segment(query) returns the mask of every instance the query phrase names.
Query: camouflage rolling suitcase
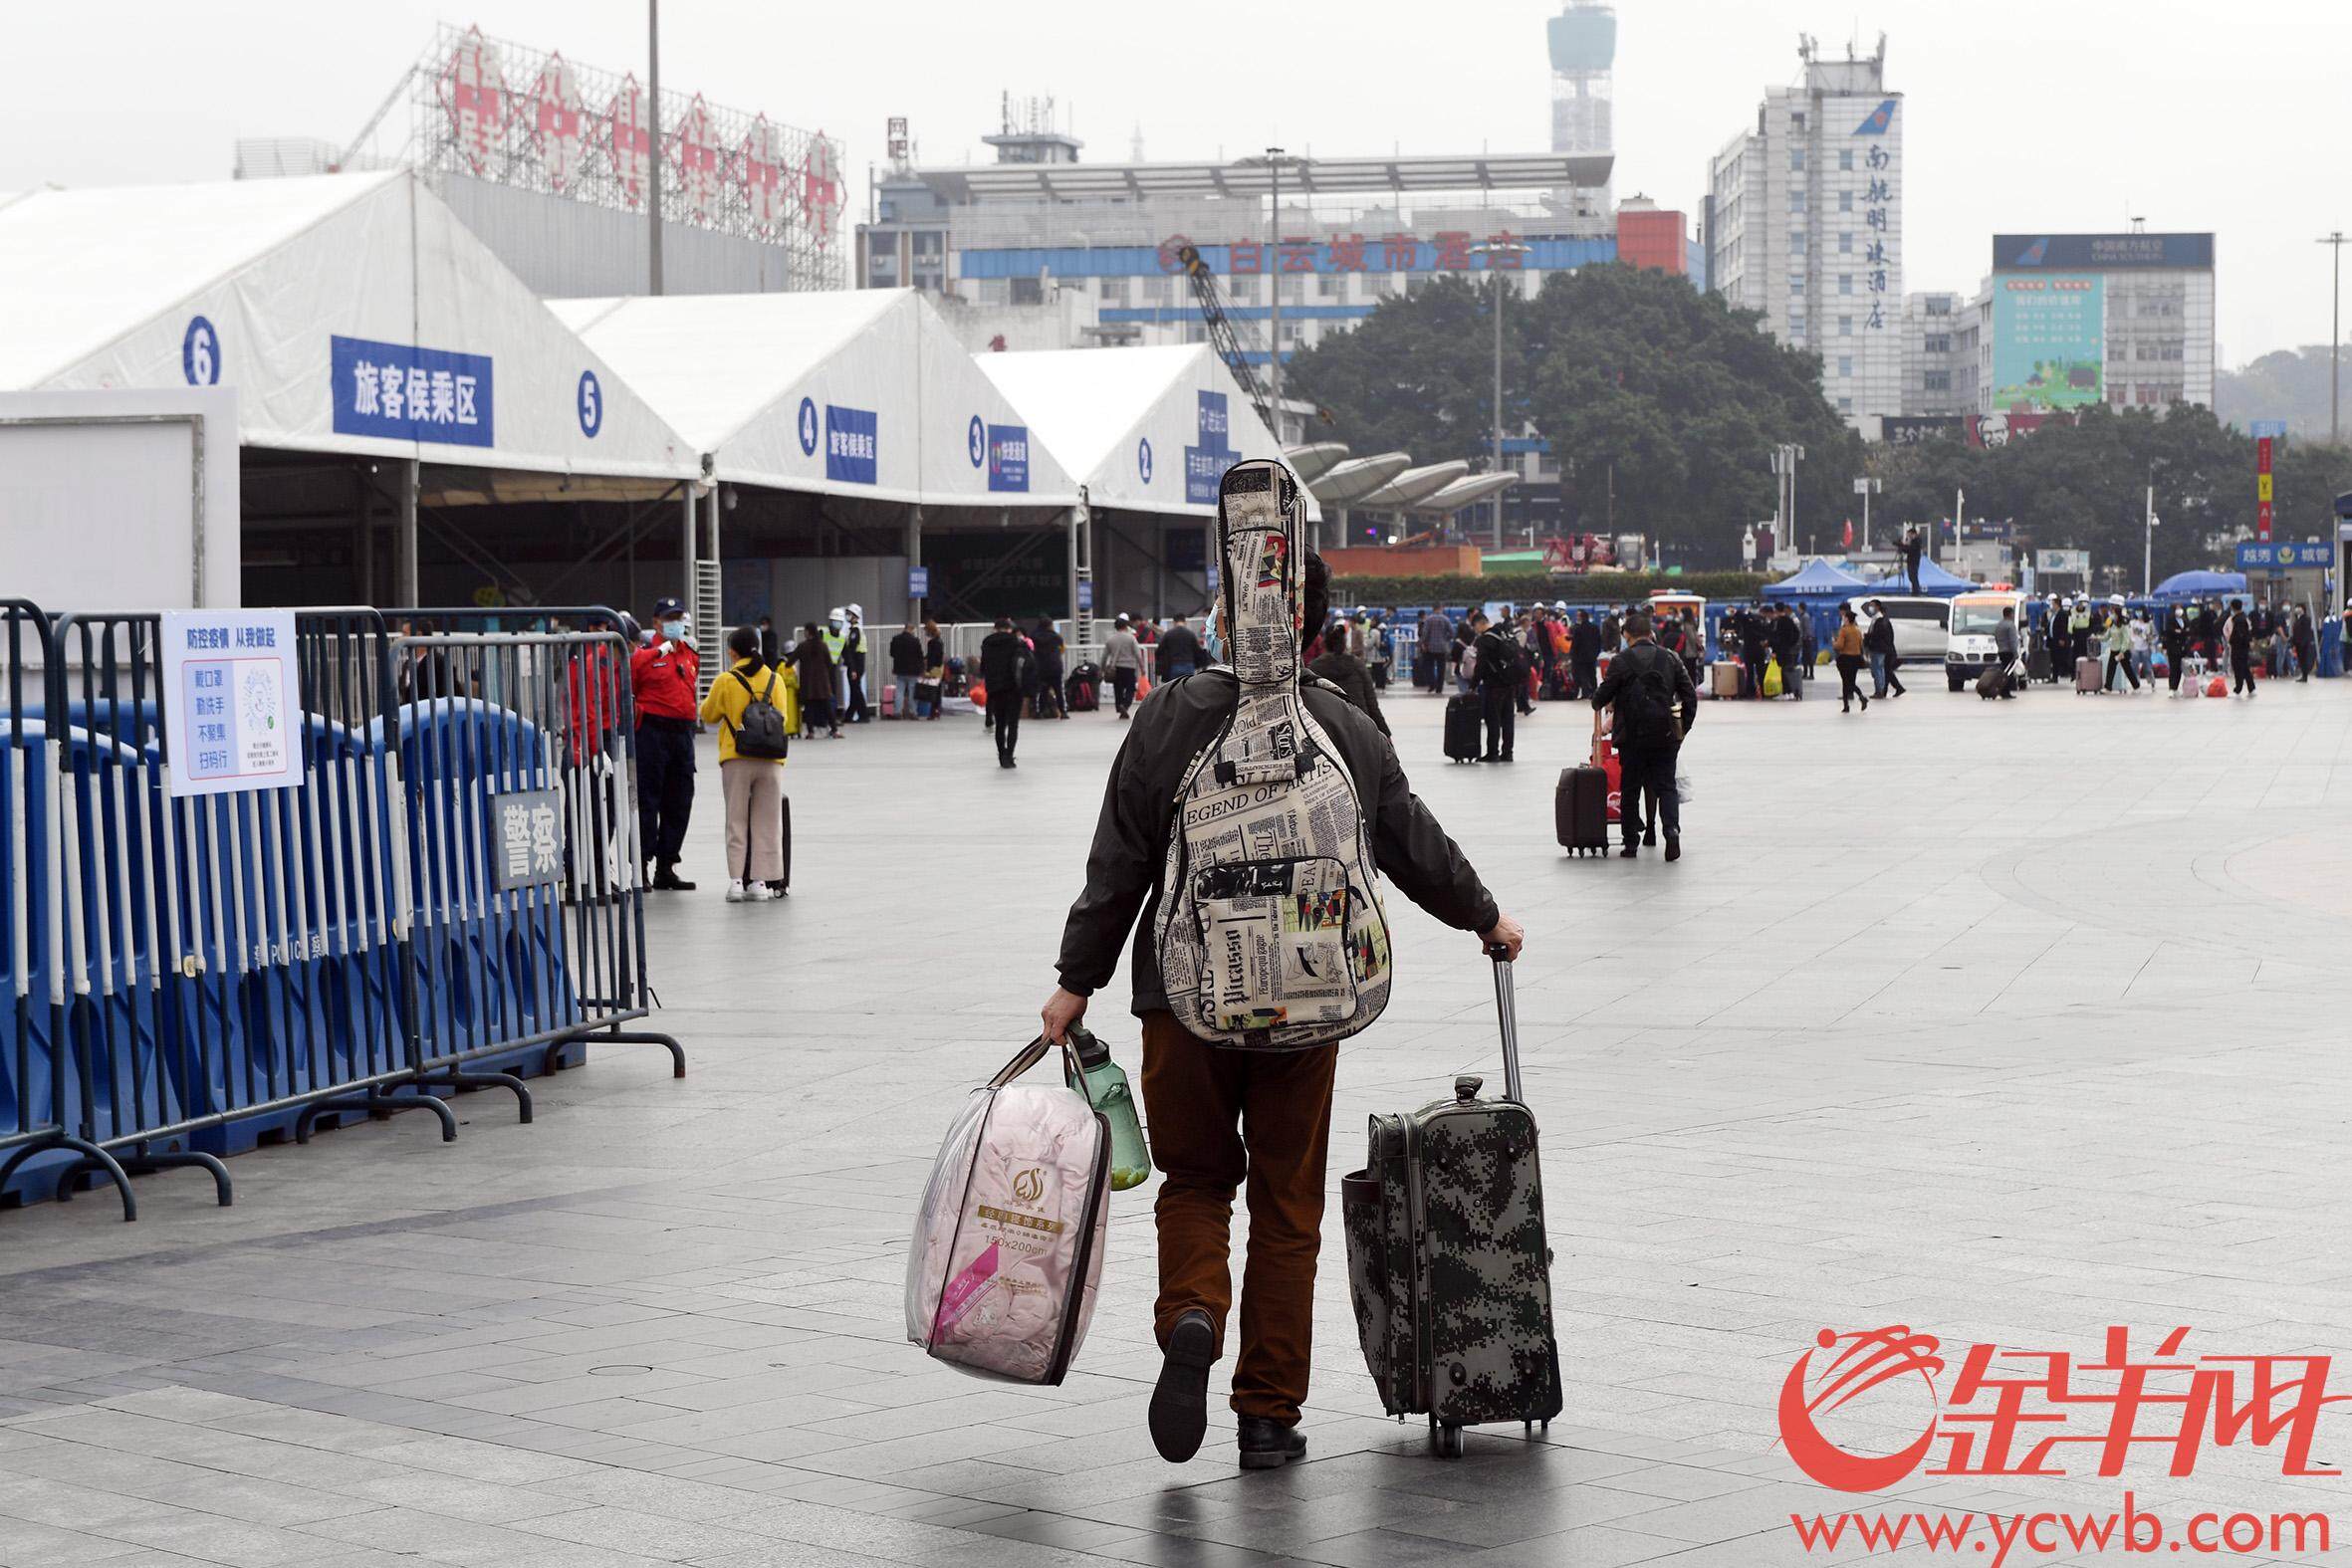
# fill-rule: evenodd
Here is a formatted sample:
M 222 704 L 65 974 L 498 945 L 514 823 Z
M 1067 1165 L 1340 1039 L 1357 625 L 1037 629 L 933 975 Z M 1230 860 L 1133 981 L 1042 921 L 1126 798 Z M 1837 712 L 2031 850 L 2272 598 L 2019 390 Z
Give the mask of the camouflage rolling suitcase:
M 1388 1414 L 1428 1416 L 1434 1453 L 1459 1457 L 1466 1425 L 1512 1421 L 1547 1423 L 1562 1407 L 1534 1118 L 1522 1101 L 1510 962 L 1499 947 L 1494 957 L 1505 1074 L 1505 1098 L 1481 1099 L 1478 1076 L 1457 1077 L 1454 1096 L 1411 1113 L 1371 1117 L 1367 1167 L 1342 1179 L 1342 1203 L 1353 1309 L 1366 1362 Z

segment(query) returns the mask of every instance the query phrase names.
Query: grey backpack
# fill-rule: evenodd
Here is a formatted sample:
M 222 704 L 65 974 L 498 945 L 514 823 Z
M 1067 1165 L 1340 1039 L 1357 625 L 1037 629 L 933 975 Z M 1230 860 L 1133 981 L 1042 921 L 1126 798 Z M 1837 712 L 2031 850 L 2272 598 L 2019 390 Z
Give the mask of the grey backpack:
M 1344 760 L 1304 706 L 1299 689 L 1303 567 L 1303 507 L 1295 477 L 1280 462 L 1253 459 L 1230 468 L 1221 484 L 1215 542 L 1219 551 L 1224 650 L 1239 687 L 1236 706 L 1215 741 L 1194 758 L 1176 798 L 1176 818 L 1163 873 L 1153 935 L 1171 1010 L 1189 1033 L 1210 1043 L 1273 1050 L 1300 1049 L 1341 1039 L 1366 1027 L 1385 1007 L 1391 979 L 1391 939 L 1375 885 L 1369 828 Z

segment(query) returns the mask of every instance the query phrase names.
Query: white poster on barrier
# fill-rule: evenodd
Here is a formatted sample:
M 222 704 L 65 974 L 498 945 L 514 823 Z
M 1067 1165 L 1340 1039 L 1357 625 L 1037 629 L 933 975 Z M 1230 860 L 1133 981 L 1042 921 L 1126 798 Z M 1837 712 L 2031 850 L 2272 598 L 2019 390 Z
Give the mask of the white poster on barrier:
M 304 779 L 303 716 L 295 654 L 295 615 L 288 610 L 169 611 L 162 616 L 162 685 L 166 715 L 169 793 L 176 797 L 296 786 Z

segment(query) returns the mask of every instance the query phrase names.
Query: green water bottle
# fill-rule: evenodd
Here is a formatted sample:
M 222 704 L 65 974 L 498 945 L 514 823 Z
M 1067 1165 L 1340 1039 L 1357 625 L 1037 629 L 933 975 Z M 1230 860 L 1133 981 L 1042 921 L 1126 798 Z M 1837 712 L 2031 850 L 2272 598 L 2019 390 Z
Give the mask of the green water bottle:
M 1113 1059 L 1107 1045 L 1081 1027 L 1072 1026 L 1068 1034 L 1080 1067 L 1080 1080 L 1070 1086 L 1080 1088 L 1093 1108 L 1108 1120 L 1111 1138 L 1111 1185 L 1114 1190 L 1127 1190 L 1142 1184 L 1151 1174 L 1150 1158 L 1127 1077 Z

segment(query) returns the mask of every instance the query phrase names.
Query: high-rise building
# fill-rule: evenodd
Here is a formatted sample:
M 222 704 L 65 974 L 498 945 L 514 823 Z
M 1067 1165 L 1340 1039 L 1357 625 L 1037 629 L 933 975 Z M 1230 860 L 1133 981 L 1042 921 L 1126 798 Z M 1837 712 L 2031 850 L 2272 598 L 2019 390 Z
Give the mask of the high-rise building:
M 1616 36 L 1615 10 L 1606 0 L 1572 0 L 1547 25 L 1548 52 L 1552 68 L 1552 115 L 1551 148 L 1554 152 L 1584 154 L 1612 152 L 1612 75 Z M 1611 204 L 1611 184 L 1577 189 L 1566 194 L 1578 211 L 1606 213 Z
M 1947 416 L 1973 411 L 1973 382 L 1963 387 L 1960 329 L 1970 306 L 1961 296 L 1950 292 L 1913 293 L 1905 299 L 1902 349 L 1903 377 L 1900 412 L 1908 417 Z
M 1874 438 L 1882 418 L 1904 410 L 1904 314 L 1902 273 L 1903 96 L 1885 89 L 1883 37 L 1870 57 L 1824 60 L 1809 37 L 1800 43 L 1801 85 L 1766 89 L 1753 127 L 1736 136 L 1712 159 L 1704 216 L 1707 283 L 1733 305 L 1759 312 L 1775 337 L 1820 355 L 1824 393 L 1850 424 Z
M 2076 410 L 2100 402 L 2119 408 L 2213 403 L 2216 362 L 2214 237 L 2211 233 L 1996 234 L 1991 274 L 1976 305 L 1981 321 L 1976 346 L 1974 413 L 2024 417 Z

